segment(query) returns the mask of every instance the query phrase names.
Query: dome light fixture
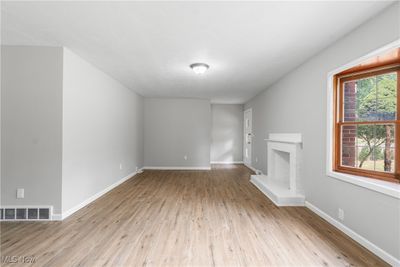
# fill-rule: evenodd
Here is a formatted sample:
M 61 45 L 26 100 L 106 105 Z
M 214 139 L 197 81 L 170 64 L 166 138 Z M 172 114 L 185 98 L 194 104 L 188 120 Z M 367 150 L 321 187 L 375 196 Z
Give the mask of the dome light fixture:
M 209 65 L 208 65 L 204 63 L 194 63 L 190 65 L 190 68 L 195 72 L 193 73 L 199 74 L 203 74 L 209 69 Z

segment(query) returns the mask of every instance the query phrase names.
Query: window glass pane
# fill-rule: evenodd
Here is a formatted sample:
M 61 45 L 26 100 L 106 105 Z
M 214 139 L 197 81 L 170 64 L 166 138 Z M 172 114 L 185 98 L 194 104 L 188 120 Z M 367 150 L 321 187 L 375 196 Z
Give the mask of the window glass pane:
M 375 161 L 375 170 L 380 171 L 390 172 L 394 172 L 394 160 L 395 142 L 394 144 L 395 129 L 394 125 L 376 125 L 376 142 L 374 148 L 374 156 L 373 160 Z
M 376 102 L 377 120 L 396 120 L 397 94 L 397 73 L 390 73 L 386 74 L 377 76 L 377 98 Z
M 356 161 L 357 161 L 356 167 L 361 169 L 370 170 L 375 170 L 375 163 L 372 157 L 373 157 L 373 146 L 372 148 L 368 146 L 359 145 L 358 147 L 357 145 L 357 157 Z
M 344 113 L 343 115 L 344 121 L 367 121 L 390 120 L 396 120 L 397 90 L 397 73 L 390 73 L 366 78 L 347 82 L 344 83 L 344 94 L 343 101 Z
M 353 167 L 368 170 L 382 171 L 389 172 L 394 172 L 394 155 L 395 147 L 394 138 L 395 134 L 394 132 L 395 128 L 393 124 L 382 125 L 367 124 L 363 125 L 346 125 L 342 126 L 341 137 L 342 144 L 341 161 L 342 166 Z

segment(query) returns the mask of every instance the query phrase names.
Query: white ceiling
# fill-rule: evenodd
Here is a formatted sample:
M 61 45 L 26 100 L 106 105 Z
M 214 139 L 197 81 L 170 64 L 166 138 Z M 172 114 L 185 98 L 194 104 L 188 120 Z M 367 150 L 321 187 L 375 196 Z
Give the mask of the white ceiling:
M 285 74 L 328 45 L 370 18 L 392 3 L 387 1 L 358 2 L 297 2 L 2 2 L 1 23 L 2 44 L 15 45 L 38 45 L 65 46 L 118 80 L 129 88 L 144 96 L 209 98 L 215 103 L 243 103 L 270 85 Z M 195 62 L 204 62 L 210 65 L 209 71 L 202 76 L 196 75 L 189 69 L 189 65 Z

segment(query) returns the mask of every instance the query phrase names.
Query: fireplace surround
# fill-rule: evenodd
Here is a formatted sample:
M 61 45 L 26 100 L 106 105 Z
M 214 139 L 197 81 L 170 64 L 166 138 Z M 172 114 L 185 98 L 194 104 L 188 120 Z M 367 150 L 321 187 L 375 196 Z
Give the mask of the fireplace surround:
M 267 170 L 268 174 L 252 175 L 250 181 L 278 206 L 304 206 L 305 199 L 301 174 L 302 148 L 302 136 L 298 133 L 275 133 L 269 135 L 268 139 L 265 139 L 267 146 Z

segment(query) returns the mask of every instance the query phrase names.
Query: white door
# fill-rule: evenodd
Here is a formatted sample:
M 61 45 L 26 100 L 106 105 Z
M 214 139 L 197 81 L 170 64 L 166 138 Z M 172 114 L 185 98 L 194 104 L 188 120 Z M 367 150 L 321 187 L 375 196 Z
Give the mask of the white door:
M 243 154 L 244 163 L 249 166 L 251 166 L 251 161 L 252 141 L 252 109 L 248 109 L 244 111 L 244 139 Z

